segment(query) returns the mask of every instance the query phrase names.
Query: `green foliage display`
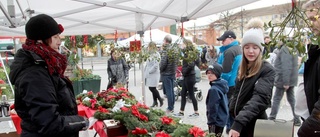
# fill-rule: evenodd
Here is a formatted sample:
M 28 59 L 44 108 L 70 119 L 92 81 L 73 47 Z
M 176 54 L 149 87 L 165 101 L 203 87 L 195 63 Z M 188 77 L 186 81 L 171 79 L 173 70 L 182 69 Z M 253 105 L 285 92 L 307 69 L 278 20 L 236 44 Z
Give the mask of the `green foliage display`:
M 76 35 L 75 38 L 75 42 L 77 43 L 74 43 L 74 41 L 71 41 L 71 36 L 65 36 L 64 40 L 65 42 L 65 46 L 70 49 L 77 47 L 81 48 L 85 46 L 83 42 L 84 40 L 84 36 L 82 35 Z M 105 38 L 101 35 L 97 35 L 93 36 L 91 35 L 87 35 L 88 37 L 88 46 L 91 48 L 95 47 L 99 41 L 104 40 L 99 44 L 105 44 Z
M 6 76 L 4 68 L 0 62 L 0 97 L 1 95 L 5 95 L 8 97 L 6 98 L 12 99 L 14 96 L 10 86 L 8 82 L 8 80 Z M 10 71 L 10 70 L 9 66 L 5 66 L 6 70 L 6 71 L 9 75 Z
M 187 124 L 182 123 L 181 119 L 174 117 L 170 116 L 166 116 L 164 110 L 150 108 L 143 104 L 139 103 L 131 93 L 127 89 L 123 88 L 116 88 L 94 94 L 92 92 L 84 93 L 77 95 L 77 99 L 84 105 L 97 110 L 94 115 L 94 117 L 100 120 L 111 119 L 118 121 L 125 126 L 128 130 L 128 137 L 150 137 L 154 136 L 173 137 L 205 137 L 206 133 L 199 128 L 195 126 Z
M 168 55 L 168 60 L 171 62 L 175 62 L 178 64 L 180 60 L 185 60 L 188 62 L 192 62 L 198 59 L 200 54 L 198 50 L 196 48 L 191 41 L 181 37 L 181 38 L 178 39 L 172 44 L 163 45 L 161 49 L 166 50 L 166 54 Z M 151 52 L 145 47 L 146 48 L 142 48 L 141 51 L 129 51 L 125 48 L 112 48 L 120 52 L 122 57 L 125 58 L 125 54 L 129 54 L 130 58 L 126 60 L 128 64 L 129 63 L 142 63 L 144 62 L 151 56 L 152 52 Z M 181 40 L 183 43 L 184 44 L 178 44 Z M 185 49 L 182 49 L 181 46 L 184 45 Z M 186 54 L 187 54 L 187 56 L 183 56 Z
M 312 44 L 320 45 L 320 37 L 315 35 L 310 31 L 311 29 L 312 24 L 306 16 L 305 12 L 307 11 L 301 9 L 301 5 L 298 5 L 298 3 L 294 1 L 292 1 L 292 9 L 282 22 L 277 24 L 274 24 L 270 21 L 269 23 L 265 24 L 265 28 L 270 30 L 269 37 L 270 35 L 271 40 L 270 44 L 266 45 L 267 44 L 263 44 L 267 49 L 267 53 L 270 53 L 269 49 L 281 46 L 282 44 L 286 44 L 291 50 L 290 52 L 293 54 L 298 54 L 305 57 L 301 58 L 303 62 L 307 59 L 305 55 L 306 54 L 306 50 L 305 46 L 308 40 L 312 40 L 311 41 Z M 267 55 L 264 56 L 267 57 Z M 289 30 L 287 29 L 290 28 Z
M 92 74 L 92 70 L 90 69 L 82 69 L 76 68 L 78 69 L 74 69 L 73 72 L 75 75 L 75 77 L 74 78 L 70 78 L 71 81 L 74 81 L 82 79 L 88 80 L 93 79 L 100 79 L 102 78 L 98 75 Z

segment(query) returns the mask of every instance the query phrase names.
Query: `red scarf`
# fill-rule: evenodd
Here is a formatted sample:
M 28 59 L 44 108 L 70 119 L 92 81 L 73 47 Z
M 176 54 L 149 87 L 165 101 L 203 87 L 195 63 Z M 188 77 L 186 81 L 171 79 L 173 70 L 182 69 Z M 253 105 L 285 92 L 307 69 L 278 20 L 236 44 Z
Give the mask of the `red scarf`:
M 66 69 L 67 65 L 67 61 L 66 57 L 62 55 L 48 46 L 42 43 L 34 41 L 35 40 L 26 39 L 26 44 L 23 44 L 22 47 L 25 50 L 31 51 L 35 53 L 45 60 L 45 61 L 48 66 L 48 70 L 51 75 L 54 73 L 58 73 L 60 77 L 64 77 L 64 73 Z

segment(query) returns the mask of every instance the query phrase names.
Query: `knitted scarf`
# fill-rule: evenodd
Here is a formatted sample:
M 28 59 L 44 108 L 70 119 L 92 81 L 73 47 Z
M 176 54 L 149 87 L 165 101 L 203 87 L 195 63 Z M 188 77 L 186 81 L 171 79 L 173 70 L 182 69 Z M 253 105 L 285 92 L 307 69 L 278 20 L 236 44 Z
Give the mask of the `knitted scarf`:
M 66 57 L 62 55 L 53 49 L 49 47 L 49 46 L 39 42 L 33 41 L 35 40 L 26 39 L 25 45 L 24 43 L 21 47 L 25 50 L 31 51 L 35 53 L 41 57 L 46 62 L 48 70 L 51 75 L 55 73 L 59 74 L 59 75 L 62 79 L 64 76 L 64 72 L 67 66 L 67 61 Z

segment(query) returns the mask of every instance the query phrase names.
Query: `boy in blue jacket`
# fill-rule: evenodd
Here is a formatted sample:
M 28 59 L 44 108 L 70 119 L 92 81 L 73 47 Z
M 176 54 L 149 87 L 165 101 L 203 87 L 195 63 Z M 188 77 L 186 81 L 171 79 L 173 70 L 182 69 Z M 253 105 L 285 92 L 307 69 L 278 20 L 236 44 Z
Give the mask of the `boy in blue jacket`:
M 207 122 L 209 130 L 209 133 L 215 133 L 216 137 L 218 137 L 222 136 L 222 134 L 223 130 L 226 125 L 229 114 L 228 102 L 227 93 L 229 89 L 228 84 L 229 83 L 225 80 L 220 78 L 222 72 L 222 68 L 219 64 L 215 63 L 212 65 L 210 65 L 206 71 L 206 74 L 210 82 L 209 83 L 211 87 L 208 91 L 207 98 L 206 97 L 207 117 Z

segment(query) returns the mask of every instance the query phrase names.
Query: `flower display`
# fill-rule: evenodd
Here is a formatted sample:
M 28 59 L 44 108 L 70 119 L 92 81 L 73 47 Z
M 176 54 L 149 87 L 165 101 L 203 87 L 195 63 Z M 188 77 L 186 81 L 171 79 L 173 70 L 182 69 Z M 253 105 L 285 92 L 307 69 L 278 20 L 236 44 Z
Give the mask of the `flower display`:
M 193 127 L 189 129 L 189 133 L 193 135 L 195 137 L 204 137 L 205 135 L 205 133 L 201 128 L 197 127 L 193 126 L 195 127 Z
M 149 137 L 153 136 L 158 137 L 179 137 L 183 136 L 188 137 L 202 137 L 210 135 L 205 133 L 202 129 L 193 125 L 187 124 L 182 123 L 180 118 L 170 116 L 166 116 L 164 110 L 150 108 L 144 104 L 138 102 L 135 98 L 127 89 L 123 88 L 113 88 L 103 92 L 100 92 L 95 95 L 93 93 L 89 92 L 83 95 L 78 95 L 77 99 L 82 98 L 81 102 L 86 106 L 92 109 L 95 109 L 94 117 L 99 120 L 113 119 L 119 122 L 127 128 L 128 132 L 128 137 Z

